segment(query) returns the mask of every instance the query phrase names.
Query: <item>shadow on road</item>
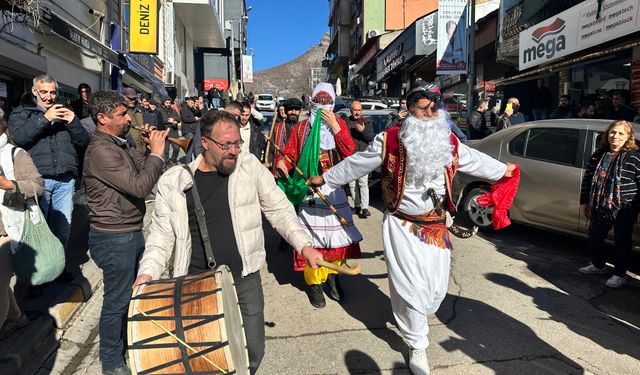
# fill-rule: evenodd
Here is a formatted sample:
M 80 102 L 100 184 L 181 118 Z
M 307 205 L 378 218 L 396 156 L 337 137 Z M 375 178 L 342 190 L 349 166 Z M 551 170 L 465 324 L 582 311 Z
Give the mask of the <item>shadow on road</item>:
M 456 305 L 456 317 L 446 325 L 449 330 L 456 333 L 459 337 L 452 336 L 440 345 L 449 352 L 460 351 L 484 366 L 491 369 L 496 373 L 515 373 L 515 369 L 519 368 L 526 369 L 526 373 L 583 374 L 582 367 L 539 338 L 530 328 L 508 315 L 485 303 L 464 297 L 448 296 L 448 298 L 457 298 Z M 435 316 L 444 321 L 447 317 L 438 311 Z
M 345 363 L 349 373 L 353 375 L 358 374 L 381 374 L 382 371 L 374 359 L 364 352 L 357 350 L 348 350 L 344 357 Z M 393 364 L 392 374 L 397 375 L 410 373 L 404 364 L 397 362 Z
M 503 230 L 482 236 L 493 243 L 499 252 L 514 259 L 524 262 L 529 270 L 558 288 L 565 293 L 561 293 L 545 288 L 532 289 L 518 280 L 503 275 L 493 274 L 486 276 L 489 280 L 531 296 L 539 308 L 547 312 L 557 321 L 565 324 L 575 332 L 590 339 L 606 348 L 630 355 L 640 360 L 640 347 L 633 345 L 624 346 L 624 341 L 620 338 L 625 332 L 640 335 L 640 282 L 632 278 L 626 287 L 616 290 L 608 288 L 604 285 L 608 275 L 581 275 L 576 269 L 589 263 L 587 240 L 569 237 L 520 225 L 513 225 Z M 600 316 L 592 321 L 598 321 L 601 326 L 586 326 L 582 324 L 566 310 L 558 307 L 570 302 L 573 298 L 578 298 L 591 304 L 595 310 L 591 312 Z M 640 254 L 634 253 L 631 258 L 630 268 L 634 273 L 638 273 Z

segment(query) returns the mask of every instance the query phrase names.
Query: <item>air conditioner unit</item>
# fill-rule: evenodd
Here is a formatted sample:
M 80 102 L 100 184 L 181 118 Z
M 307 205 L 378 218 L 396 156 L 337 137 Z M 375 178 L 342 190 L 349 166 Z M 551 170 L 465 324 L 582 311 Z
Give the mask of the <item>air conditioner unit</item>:
M 165 77 L 165 84 L 172 85 L 174 84 L 174 72 L 172 71 L 167 71 Z
M 379 35 L 380 35 L 380 31 L 375 29 L 369 29 L 366 34 L 366 38 L 367 40 L 375 37 Z

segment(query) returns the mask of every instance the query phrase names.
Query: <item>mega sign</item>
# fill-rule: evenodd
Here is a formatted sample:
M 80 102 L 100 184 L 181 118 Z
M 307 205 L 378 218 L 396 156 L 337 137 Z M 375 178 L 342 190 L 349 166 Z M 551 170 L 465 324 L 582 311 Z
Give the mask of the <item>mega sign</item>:
M 603 0 L 599 18 L 597 12 L 598 4 L 597 0 L 589 0 L 575 6 L 520 33 L 519 38 L 519 69 L 521 70 L 552 61 L 564 56 L 611 40 L 640 30 L 640 25 L 637 20 L 639 9 L 638 0 Z

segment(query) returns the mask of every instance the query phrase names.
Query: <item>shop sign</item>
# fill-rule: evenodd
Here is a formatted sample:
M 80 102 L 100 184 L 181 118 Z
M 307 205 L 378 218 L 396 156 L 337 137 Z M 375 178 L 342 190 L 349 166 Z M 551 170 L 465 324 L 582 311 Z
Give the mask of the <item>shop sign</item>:
M 438 31 L 436 61 L 436 74 L 467 74 L 467 0 L 439 0 L 438 11 Z
M 203 92 L 207 92 L 214 87 L 221 91 L 226 91 L 228 88 L 228 81 L 225 79 L 205 79 L 207 80 L 203 80 Z
M 524 31 L 519 34 L 519 71 L 558 59 L 569 54 L 610 41 L 614 39 L 640 30 L 640 25 L 638 21 L 638 0 L 603 0 L 599 18 L 597 18 L 598 0 L 590 0 L 579 4 L 544 21 Z
M 130 52 L 150 54 L 158 54 L 158 0 L 130 0 L 130 23 L 129 46 Z
M 80 47 L 93 53 L 102 59 L 109 62 L 114 65 L 118 65 L 119 64 L 117 52 L 111 49 L 83 31 L 59 17 L 55 14 L 51 14 L 51 20 L 49 21 L 49 25 L 54 33 Z
M 457 74 L 453 75 L 444 75 L 436 76 L 434 82 L 435 80 L 436 85 L 440 87 L 441 89 L 444 88 L 451 86 L 462 81 L 461 75 Z
M 399 45 L 395 47 L 383 58 L 382 63 L 382 76 L 385 76 L 391 72 L 405 61 L 405 57 L 403 53 L 403 49 L 404 43 L 399 43 Z
M 436 51 L 437 41 L 437 16 L 438 12 L 436 11 L 416 21 L 416 55 L 421 55 L 428 56 Z

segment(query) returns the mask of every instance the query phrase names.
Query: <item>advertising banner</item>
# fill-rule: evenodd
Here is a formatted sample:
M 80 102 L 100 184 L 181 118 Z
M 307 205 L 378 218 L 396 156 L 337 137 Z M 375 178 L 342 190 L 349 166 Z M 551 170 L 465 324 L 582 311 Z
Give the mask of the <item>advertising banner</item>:
M 242 81 L 245 83 L 253 83 L 253 77 L 252 56 L 250 55 L 243 55 L 242 58 Z
M 581 3 L 529 28 L 519 34 L 519 71 L 558 59 L 569 54 L 610 41 L 614 39 L 640 30 L 640 24 L 638 20 L 638 0 L 603 0 L 598 18 L 598 0 L 590 0 Z
M 129 41 L 129 52 L 135 53 L 158 54 L 158 0 L 130 0 L 130 18 Z
M 436 67 L 436 74 L 440 75 L 445 74 L 467 74 L 467 0 L 439 0 L 438 11 L 437 40 Z

